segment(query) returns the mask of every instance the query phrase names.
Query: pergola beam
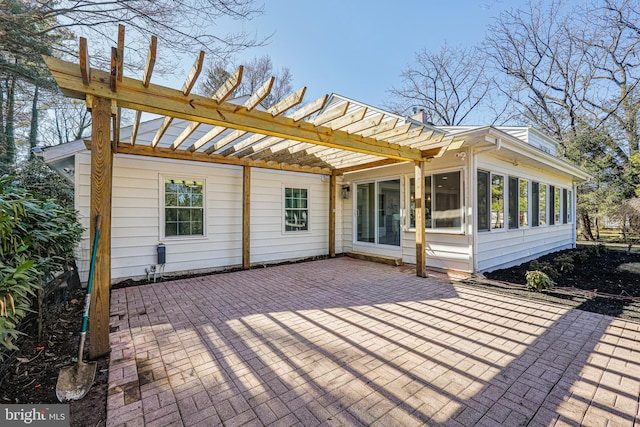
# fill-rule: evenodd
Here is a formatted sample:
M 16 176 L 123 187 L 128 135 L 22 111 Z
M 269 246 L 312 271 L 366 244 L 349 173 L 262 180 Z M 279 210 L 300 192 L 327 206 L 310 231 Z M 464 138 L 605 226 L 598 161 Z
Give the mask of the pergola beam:
M 158 147 L 154 148 L 148 146 L 136 145 L 135 146 L 125 143 L 118 144 L 118 152 L 122 154 L 140 155 L 142 156 L 195 161 L 200 162 L 254 167 L 259 168 L 325 175 L 330 175 L 333 171 L 328 168 L 313 167 L 302 165 L 296 165 L 264 160 L 255 160 L 217 155 L 210 155 L 200 152 L 194 152 L 187 150 L 173 150 L 169 148 Z
M 254 110 L 250 111 L 243 107 L 225 102 L 219 103 L 208 98 L 192 94 L 186 96 L 180 91 L 151 84 L 146 89 L 140 81 L 124 77 L 120 89 L 116 92 L 109 90 L 108 73 L 92 68 L 91 83 L 87 86 L 83 84 L 79 68 L 76 64 L 49 57 L 44 58 L 56 81 L 67 96 L 84 99 L 86 93 L 114 100 L 122 107 L 173 117 L 257 133 L 368 154 L 403 160 L 418 161 L 423 159 L 422 154 L 419 150 L 353 134 L 320 126 L 304 121 L 297 122 L 287 117 L 273 117 L 270 113 Z

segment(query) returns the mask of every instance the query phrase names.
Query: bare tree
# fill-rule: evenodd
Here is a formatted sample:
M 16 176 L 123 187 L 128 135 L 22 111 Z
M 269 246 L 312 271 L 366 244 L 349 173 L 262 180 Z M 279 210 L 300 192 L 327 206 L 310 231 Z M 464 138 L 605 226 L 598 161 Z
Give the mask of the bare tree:
M 640 155 L 639 115 L 640 111 L 640 60 L 638 56 L 640 40 L 637 24 L 640 20 L 637 1 L 617 0 L 594 1 L 590 7 L 571 7 L 571 3 L 558 0 L 550 3 L 530 2 L 525 10 L 510 10 L 503 13 L 489 29 L 483 48 L 497 72 L 500 87 L 518 112 L 530 122 L 559 139 L 561 143 L 561 155 L 583 166 L 599 179 L 595 188 L 587 187 L 581 198 L 592 200 L 584 205 L 582 218 L 585 225 L 591 223 L 589 212 L 596 215 L 605 212 L 633 195 L 640 187 L 640 168 L 634 162 Z M 591 152 L 585 163 L 585 151 Z
M 424 49 L 416 54 L 416 64 L 405 69 L 401 74 L 402 80 L 401 86 L 393 88 L 389 91 L 393 100 L 387 106 L 398 113 L 406 113 L 414 108 L 424 109 L 430 122 L 441 125 L 457 125 L 466 123 L 472 117 L 472 113 L 483 108 L 494 105 L 490 100 L 490 82 L 485 73 L 486 59 L 481 56 L 476 48 L 453 48 L 445 44 L 439 52 L 434 53 Z
M 151 34 L 158 36 L 161 45 L 169 47 L 168 53 L 179 53 L 192 52 L 198 47 L 214 57 L 223 58 L 246 48 L 261 45 L 267 40 L 241 29 L 233 32 L 222 33 L 216 23 L 224 19 L 239 20 L 249 20 L 263 12 L 262 7 L 256 5 L 254 0 L 67 0 L 37 0 L 31 2 L 36 13 L 32 14 L 33 19 L 54 19 L 55 23 L 42 31 L 57 31 L 64 29 L 89 36 L 95 44 L 104 41 L 113 45 L 117 24 L 124 24 L 127 29 L 127 48 L 145 52 Z M 95 54 L 97 59 L 106 49 L 96 49 Z M 75 47 L 70 50 L 75 53 Z
M 573 28 L 562 13 L 562 2 L 554 1 L 544 8 L 541 2 L 529 3 L 525 10 L 507 10 L 489 27 L 483 49 L 497 75 L 497 82 L 496 86 L 526 120 L 547 133 L 561 140 L 578 126 L 580 102 L 591 79 L 592 71 L 586 66 L 581 44 L 574 35 L 577 29 Z
M 640 48 L 640 34 L 636 26 L 640 19 L 640 13 L 637 2 L 626 0 L 607 0 L 604 5 L 588 10 L 582 23 L 590 29 L 580 41 L 591 69 L 593 69 L 592 86 L 587 97 L 583 100 L 585 112 L 596 128 L 605 128 L 615 138 L 616 144 L 613 148 L 625 164 L 629 158 L 640 151 L 640 138 L 638 124 L 640 108 L 640 59 L 638 55 Z
M 271 58 L 267 55 L 260 57 L 255 57 L 250 61 L 243 65 L 244 69 L 241 83 L 232 96 L 238 97 L 252 94 L 271 77 L 275 76 L 275 81 L 270 93 L 262 103 L 265 107 L 269 107 L 282 100 L 292 92 L 292 86 L 293 76 L 289 68 L 282 68 L 279 70 L 274 70 Z M 232 64 L 227 61 L 212 61 L 206 71 L 205 77 L 200 86 L 203 93 L 209 96 L 213 95 L 218 88 L 225 82 L 230 75 Z

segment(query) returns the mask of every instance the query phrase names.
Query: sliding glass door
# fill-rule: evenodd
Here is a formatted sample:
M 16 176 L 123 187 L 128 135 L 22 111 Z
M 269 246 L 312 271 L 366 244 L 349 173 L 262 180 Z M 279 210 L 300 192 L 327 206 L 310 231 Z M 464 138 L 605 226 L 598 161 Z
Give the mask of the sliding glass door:
M 387 245 L 400 246 L 400 179 L 389 180 L 357 184 L 356 199 L 356 241 L 361 242 L 373 243 Z

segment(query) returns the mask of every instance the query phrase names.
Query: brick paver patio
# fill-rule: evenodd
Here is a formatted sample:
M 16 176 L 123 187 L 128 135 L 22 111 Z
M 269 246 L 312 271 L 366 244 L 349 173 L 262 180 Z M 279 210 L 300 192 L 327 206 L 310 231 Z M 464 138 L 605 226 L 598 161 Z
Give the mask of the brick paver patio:
M 111 295 L 111 358 L 109 374 L 108 426 L 206 426 L 373 425 L 377 426 L 450 425 L 479 426 L 558 425 L 630 426 L 639 423 L 640 365 L 640 324 L 591 313 L 486 292 L 436 277 L 418 279 L 411 268 L 394 267 L 346 258 L 333 259 L 229 273 L 116 290 Z

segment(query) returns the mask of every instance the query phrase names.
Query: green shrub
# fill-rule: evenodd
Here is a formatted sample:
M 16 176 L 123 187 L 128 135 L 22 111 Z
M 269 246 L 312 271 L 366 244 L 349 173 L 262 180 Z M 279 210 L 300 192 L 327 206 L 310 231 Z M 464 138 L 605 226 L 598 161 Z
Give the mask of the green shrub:
M 75 210 L 61 207 L 54 199 L 39 198 L 19 186 L 8 177 L 1 177 L 0 182 L 0 348 L 15 349 L 14 340 L 19 333 L 17 329 L 19 323 L 29 310 L 33 296 L 41 285 L 41 281 L 49 272 L 62 271 L 73 257 L 74 248 L 81 236 L 82 227 L 78 224 Z
M 554 258 L 553 263 L 557 271 L 561 273 L 571 273 L 574 268 L 574 259 L 573 255 L 569 253 L 565 253 L 557 256 Z
M 548 262 L 544 261 L 534 260 L 530 262 L 529 267 L 531 270 L 540 271 L 544 273 L 548 276 L 556 280 L 560 275 L 556 269 Z
M 525 275 L 526 279 L 526 286 L 528 290 L 539 291 L 552 288 L 556 284 L 548 275 L 541 271 L 537 270 L 533 270 L 531 271 L 527 271 Z
M 599 243 L 595 245 L 589 245 L 585 250 L 591 258 L 599 257 L 604 253 L 607 251 L 606 246 L 603 244 Z
M 580 250 L 575 252 L 574 257 L 575 262 L 579 263 L 581 264 L 586 262 L 589 258 L 589 253 L 585 250 Z

